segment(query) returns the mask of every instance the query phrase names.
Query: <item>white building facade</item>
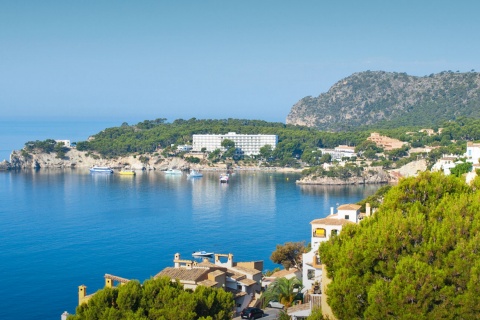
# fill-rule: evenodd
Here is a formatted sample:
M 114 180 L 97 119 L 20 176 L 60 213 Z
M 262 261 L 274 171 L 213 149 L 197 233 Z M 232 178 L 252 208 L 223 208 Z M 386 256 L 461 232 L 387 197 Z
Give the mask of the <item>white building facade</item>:
M 303 275 L 302 273 L 304 289 L 309 290 L 316 285 L 320 286 L 322 277 L 322 263 L 318 253 L 319 246 L 323 242 L 328 241 L 331 237 L 339 234 L 345 224 L 356 224 L 359 220 L 360 210 L 361 206 L 354 204 L 346 204 L 338 207 L 336 215 L 333 212 L 333 206 L 331 209 L 330 215 L 324 218 L 318 219 L 311 221 L 311 251 L 307 253 L 303 254 Z M 370 208 L 368 204 L 366 215 L 370 215 Z
M 479 163 L 480 155 L 480 143 L 467 142 L 467 149 L 465 155 L 467 157 L 467 161 L 470 162 L 474 164 L 478 164 Z
M 278 142 L 278 135 L 264 135 L 260 134 L 256 135 L 242 134 L 237 134 L 234 132 L 230 132 L 224 135 L 204 134 L 193 134 L 193 151 L 200 152 L 204 147 L 207 152 L 211 152 L 217 149 L 224 151 L 226 150 L 221 145 L 222 141 L 226 139 L 231 140 L 235 143 L 235 148 L 240 151 L 245 155 L 258 155 L 260 152 L 260 148 L 266 145 L 270 145 L 274 150 Z

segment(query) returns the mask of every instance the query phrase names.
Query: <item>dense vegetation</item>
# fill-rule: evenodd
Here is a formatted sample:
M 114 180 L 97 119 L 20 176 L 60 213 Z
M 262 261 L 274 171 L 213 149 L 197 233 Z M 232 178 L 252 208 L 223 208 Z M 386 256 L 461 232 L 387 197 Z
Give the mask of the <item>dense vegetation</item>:
M 327 290 L 328 302 L 336 316 L 341 319 L 476 319 L 480 310 L 480 179 L 475 180 L 471 186 L 453 175 L 448 176 L 438 173 L 425 172 L 418 177 L 403 180 L 385 194 L 383 202 L 373 216 L 364 220 L 358 225 L 347 225 L 340 235 L 321 245 L 319 251 L 332 281 Z
M 268 157 L 272 156 L 281 161 L 289 162 L 295 156 L 299 157 L 304 151 L 315 150 L 320 147 L 334 147 L 340 144 L 358 144 L 370 134 L 368 132 L 360 133 L 343 133 L 337 134 L 320 131 L 306 127 L 294 126 L 257 120 L 228 119 L 220 120 L 200 120 L 193 118 L 189 120 L 179 119 L 167 124 L 162 118 L 152 121 L 145 121 L 131 126 L 124 124 L 119 127 L 108 128 L 97 134 L 89 141 L 77 142 L 77 149 L 97 152 L 106 157 L 113 157 L 136 153 L 151 153 L 169 148 L 173 145 L 192 144 L 192 134 L 224 134 L 228 132 L 235 132 L 241 134 L 276 134 L 279 138 L 279 142 L 275 150 L 264 149 L 264 156 Z
M 137 281 L 131 281 L 119 287 L 103 289 L 94 294 L 87 304 L 83 304 L 77 307 L 76 314 L 68 317 L 69 320 L 84 319 L 93 320 L 108 319 L 112 320 L 116 319 L 147 320 L 156 319 L 187 320 L 191 319 L 210 320 L 223 320 L 232 319 L 234 304 L 233 295 L 221 289 L 198 286 L 195 291 L 184 290 L 182 285 L 177 282 L 173 282 L 167 277 L 146 280 L 142 285 Z
M 480 73 L 472 72 L 462 73 L 447 71 L 423 77 L 410 76 L 404 73 L 373 71 L 359 72 L 341 80 L 331 87 L 329 91 L 321 94 L 317 97 L 305 97 L 295 104 L 287 118 L 287 123 L 305 125 L 324 130 L 337 131 L 350 130 L 365 125 L 374 125 L 378 128 L 392 128 L 408 126 L 435 126 L 445 121 L 458 119 L 460 117 L 480 118 Z
M 420 132 L 420 127 L 405 127 L 393 129 L 365 129 L 355 131 L 338 133 L 324 132 L 311 128 L 254 120 L 227 119 L 221 120 L 198 120 L 194 118 L 188 120 L 177 119 L 171 124 L 162 119 L 141 122 L 131 126 L 125 123 L 118 127 L 108 128 L 97 134 L 87 141 L 77 142 L 77 149 L 87 151 L 87 155 L 96 158 L 102 157 L 113 158 L 132 154 L 144 163 L 156 157 L 157 161 L 161 161 L 160 157 L 178 156 L 190 163 L 201 163 L 202 157 L 193 156 L 175 150 L 177 145 L 192 144 L 192 134 L 222 134 L 233 131 L 242 134 L 276 134 L 279 138 L 279 142 L 275 149 L 268 145 L 261 147 L 259 156 L 235 158 L 234 142 L 227 139 L 223 141 L 224 153 L 219 149 L 202 156 L 209 162 L 203 164 L 213 163 L 221 161 L 244 161 L 243 165 L 257 165 L 260 160 L 263 166 L 274 166 L 309 167 L 304 173 L 320 176 L 328 176 L 342 179 L 361 175 L 363 169 L 368 166 L 379 166 L 385 169 L 397 168 L 414 160 L 425 157 L 430 167 L 445 154 L 464 154 L 467 141 L 480 140 L 480 120 L 476 119 L 461 118 L 443 123 L 441 127 L 433 127 L 435 134 L 430 135 L 425 132 Z M 358 156 L 350 160 L 347 166 L 324 170 L 320 165 L 333 162 L 329 153 L 322 154 L 319 148 L 333 148 L 341 144 L 354 146 Z M 43 141 L 28 141 L 22 151 L 22 156 L 27 159 L 35 152 L 56 153 L 58 158 L 64 158 L 69 149 L 51 139 Z M 404 147 L 387 152 L 366 139 L 374 130 L 383 135 L 398 139 L 407 143 Z M 427 145 L 434 148 L 429 152 L 414 150 Z

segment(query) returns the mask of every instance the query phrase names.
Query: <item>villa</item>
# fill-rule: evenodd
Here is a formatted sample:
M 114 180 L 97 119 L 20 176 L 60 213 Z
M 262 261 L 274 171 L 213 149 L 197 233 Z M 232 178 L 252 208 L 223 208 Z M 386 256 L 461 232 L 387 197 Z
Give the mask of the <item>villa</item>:
M 263 265 L 263 261 L 243 262 L 233 262 L 233 254 L 215 254 L 213 263 L 207 257 L 200 262 L 192 260 L 182 260 L 179 253 L 176 253 L 174 257 L 174 267 L 167 267 L 153 277 L 168 276 L 174 281 L 178 281 L 183 284 L 185 289 L 190 289 L 194 290 L 199 285 L 210 287 L 222 288 L 227 291 L 233 293 L 237 312 L 239 312 L 247 307 L 256 305 L 260 296 Z M 225 262 L 221 262 L 220 258 L 227 258 Z

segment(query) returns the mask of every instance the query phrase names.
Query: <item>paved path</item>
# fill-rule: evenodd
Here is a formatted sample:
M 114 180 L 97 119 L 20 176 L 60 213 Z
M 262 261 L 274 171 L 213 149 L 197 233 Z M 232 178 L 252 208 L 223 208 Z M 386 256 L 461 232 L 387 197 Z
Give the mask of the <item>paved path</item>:
M 270 308 L 267 308 L 263 309 L 264 313 L 265 313 L 265 317 L 259 319 L 266 320 L 272 320 L 277 319 L 278 315 L 281 311 L 280 309 Z M 238 317 L 234 317 L 233 320 L 241 320 L 241 318 L 239 315 Z

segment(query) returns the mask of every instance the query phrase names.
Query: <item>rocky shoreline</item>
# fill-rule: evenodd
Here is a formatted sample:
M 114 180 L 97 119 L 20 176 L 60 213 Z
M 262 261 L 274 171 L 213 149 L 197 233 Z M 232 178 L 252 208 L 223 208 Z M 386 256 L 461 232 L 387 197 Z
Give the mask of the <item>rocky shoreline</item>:
M 49 169 L 56 169 L 75 168 L 86 169 L 96 166 L 107 166 L 113 169 L 118 170 L 125 168 L 136 170 L 157 170 L 161 171 L 169 169 L 177 169 L 185 171 L 192 169 L 203 171 L 224 171 L 228 169 L 226 163 L 219 163 L 212 165 L 202 161 L 198 164 L 193 164 L 188 162 L 181 158 L 175 157 L 171 157 L 165 158 L 160 155 L 137 156 L 133 155 L 124 157 L 119 157 L 112 159 L 103 159 L 99 155 L 74 149 L 70 149 L 62 159 L 57 158 L 56 153 L 28 153 L 20 151 L 13 151 L 10 157 L 10 162 L 6 161 L 0 162 L 0 171 L 11 170 L 48 168 Z M 399 169 L 387 171 L 380 168 L 375 168 L 369 167 L 360 177 L 351 177 L 344 179 L 311 175 L 305 176 L 295 182 L 300 185 L 351 185 L 396 183 L 402 177 L 414 176 L 420 171 L 426 171 L 426 164 L 424 160 L 420 160 L 409 164 Z M 275 167 L 247 166 L 232 168 L 237 171 L 263 171 L 286 172 L 293 172 L 300 173 L 301 169 Z
M 362 176 L 349 177 L 348 179 L 343 179 L 335 177 L 329 177 L 310 175 L 303 177 L 295 182 L 298 184 L 301 185 L 350 185 L 373 184 L 385 184 L 390 183 L 396 180 L 395 176 L 386 171 L 381 168 L 370 168 L 369 170 L 364 172 Z

